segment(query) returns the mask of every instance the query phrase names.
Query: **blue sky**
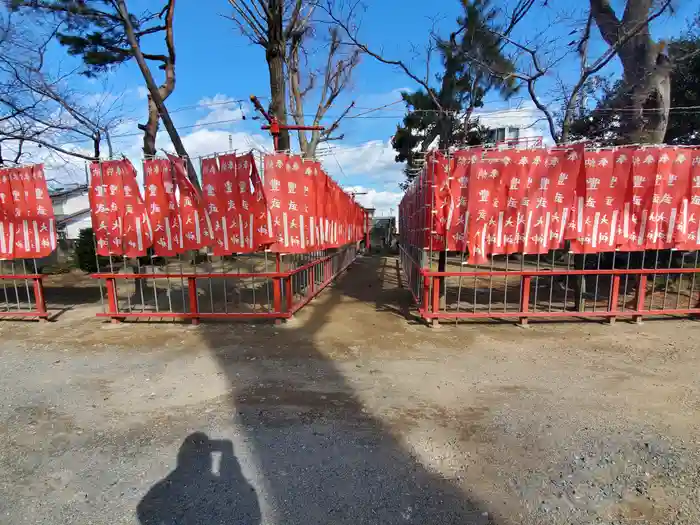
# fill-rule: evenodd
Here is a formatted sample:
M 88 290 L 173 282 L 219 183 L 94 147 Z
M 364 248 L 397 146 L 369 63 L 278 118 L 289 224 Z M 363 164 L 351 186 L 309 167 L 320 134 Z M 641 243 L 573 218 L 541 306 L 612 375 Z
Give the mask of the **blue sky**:
M 247 99 L 250 94 L 269 96 L 267 69 L 262 48 L 251 44 L 228 18 L 232 10 L 226 0 L 209 0 L 205 3 L 181 0 L 177 3 L 175 33 L 177 56 L 177 87 L 167 102 L 192 156 L 227 150 L 230 136 L 235 148 L 246 149 L 253 145 L 270 148 L 270 140 L 259 128 L 261 122 L 251 120 L 251 105 L 246 102 L 241 106 L 229 100 Z M 360 187 L 370 192 L 365 200 L 383 210 L 395 205 L 400 195 L 401 166 L 393 162 L 394 153 L 388 142 L 403 114 L 403 106 L 398 104 L 362 117 L 345 120 L 340 131 L 345 134 L 345 141 L 332 143 L 333 153 L 323 159 L 328 171 L 344 186 Z M 460 10 L 458 0 L 427 2 L 423 0 L 370 0 L 362 16 L 360 35 L 363 41 L 389 58 L 402 59 L 418 72 L 425 71 L 425 47 L 428 32 L 433 25 L 441 35 L 448 35 Z M 328 113 L 327 124 L 353 100 L 356 104 L 355 114 L 400 100 L 400 90 L 417 87 L 401 71 L 379 63 L 369 57 L 364 57 L 353 75 L 351 87 Z M 514 36 L 522 41 L 548 42 L 554 54 L 560 53 L 572 37 L 567 35 L 571 28 L 579 26 L 580 10 L 564 6 L 570 2 L 550 0 L 549 5 L 560 4 L 556 7 L 536 8 Z M 107 83 L 81 80 L 82 88 L 122 99 L 126 119 L 115 134 L 137 134 L 136 121 L 144 121 L 145 101 L 142 77 L 134 64 L 126 64 L 109 75 Z M 673 36 L 687 26 L 687 20 L 697 8 L 687 1 L 679 2 L 676 17 L 660 19 L 653 29 L 656 38 Z M 555 102 L 557 81 L 570 82 L 577 65 L 569 59 L 557 66 L 557 75 L 548 75 L 540 85 L 544 100 Z M 138 160 L 140 136 L 115 138 L 116 150 Z M 486 111 L 506 107 L 509 103 L 492 96 L 488 98 Z M 596 30 L 591 56 L 604 49 Z M 131 10 L 151 4 L 145 0 L 130 0 Z M 615 59 L 605 74 L 615 76 L 620 69 Z M 159 39 L 145 42 L 147 47 L 157 49 L 163 44 Z M 158 145 L 166 148 L 170 142 L 161 134 Z M 305 113 L 316 111 L 311 103 Z M 520 94 L 512 104 L 523 100 Z

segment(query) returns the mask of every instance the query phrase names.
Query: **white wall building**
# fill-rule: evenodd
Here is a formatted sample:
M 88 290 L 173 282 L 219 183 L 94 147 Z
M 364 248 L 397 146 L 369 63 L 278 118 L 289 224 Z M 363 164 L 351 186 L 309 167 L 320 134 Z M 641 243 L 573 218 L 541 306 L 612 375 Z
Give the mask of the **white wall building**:
M 546 129 L 546 125 L 539 110 L 531 104 L 526 104 L 521 101 L 517 106 L 495 110 L 476 110 L 473 115 L 482 125 L 490 130 L 490 142 L 518 142 L 524 145 L 533 146 L 539 141 L 544 145 L 549 145 L 552 141 Z
M 88 185 L 81 185 L 68 189 L 63 189 L 51 191 L 50 195 L 53 205 L 58 235 L 61 238 L 73 241 L 78 239 L 80 230 L 92 227 L 88 191 Z

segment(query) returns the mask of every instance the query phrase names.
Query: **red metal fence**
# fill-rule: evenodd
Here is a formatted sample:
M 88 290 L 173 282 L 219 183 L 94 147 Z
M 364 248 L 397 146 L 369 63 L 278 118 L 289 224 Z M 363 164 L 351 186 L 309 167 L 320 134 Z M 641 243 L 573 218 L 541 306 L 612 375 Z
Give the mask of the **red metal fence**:
M 189 180 L 185 160 L 170 156 L 166 159 L 150 159 L 144 162 L 144 198 L 140 192 L 136 171 L 127 159 L 92 164 L 90 193 L 93 225 L 95 230 L 98 271 L 92 276 L 104 282 L 103 312 L 98 315 L 117 322 L 132 318 L 192 319 L 193 324 L 208 318 L 253 319 L 284 319 L 290 317 L 324 288 L 355 259 L 358 246 L 367 233 L 367 216 L 363 209 L 326 174 L 318 163 L 283 154 L 269 155 L 256 159 L 253 154 L 238 155 L 231 153 L 201 159 L 201 191 Z
M 400 206 L 401 261 L 406 280 L 425 319 L 513 318 L 525 323 L 531 318 L 590 317 L 641 319 L 646 316 L 700 313 L 700 283 L 698 262 L 700 203 L 700 148 L 622 148 L 584 151 L 580 146 L 550 150 L 470 150 L 448 155 L 431 154 L 424 171 L 410 187 Z
M 43 170 L 43 165 L 30 165 L 21 167 L 0 169 L 0 317 L 38 318 L 44 320 L 48 318 L 43 287 L 43 277 L 37 268 L 37 259 L 50 255 L 56 248 L 56 230 L 53 210 Z
M 39 273 L 35 260 L 6 260 L 0 262 L 0 317 L 11 318 L 34 318 L 42 320 L 47 320 L 49 316 L 46 305 L 43 282 L 45 276 Z
M 105 281 L 105 310 L 97 316 L 110 318 L 116 322 L 131 318 L 150 319 L 188 319 L 197 325 L 200 319 L 222 318 L 235 319 L 288 319 L 322 290 L 354 260 L 357 252 L 355 243 L 338 249 L 302 255 L 277 256 L 268 252 L 219 258 L 209 257 L 200 262 L 189 260 L 153 261 L 149 264 L 142 264 L 138 259 L 112 262 L 112 271 L 95 273 L 93 277 Z

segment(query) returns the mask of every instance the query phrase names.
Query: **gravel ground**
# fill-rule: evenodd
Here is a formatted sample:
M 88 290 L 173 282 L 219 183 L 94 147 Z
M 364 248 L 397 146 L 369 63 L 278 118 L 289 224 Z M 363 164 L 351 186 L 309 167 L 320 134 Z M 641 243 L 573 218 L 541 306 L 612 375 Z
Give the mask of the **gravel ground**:
M 67 310 L 55 324 L 5 323 L 0 324 L 0 430 L 0 522 L 9 524 L 62 523 L 121 524 L 286 524 L 337 523 L 514 525 L 557 524 L 700 524 L 699 400 L 698 355 L 700 325 L 693 321 L 669 320 L 611 326 L 587 323 L 536 324 L 526 329 L 502 323 L 446 326 L 431 330 L 406 317 L 409 292 L 396 286 L 394 259 L 361 259 L 335 287 L 322 294 L 287 325 L 209 324 L 199 326 L 143 324 L 109 325 L 91 318 L 96 307 Z

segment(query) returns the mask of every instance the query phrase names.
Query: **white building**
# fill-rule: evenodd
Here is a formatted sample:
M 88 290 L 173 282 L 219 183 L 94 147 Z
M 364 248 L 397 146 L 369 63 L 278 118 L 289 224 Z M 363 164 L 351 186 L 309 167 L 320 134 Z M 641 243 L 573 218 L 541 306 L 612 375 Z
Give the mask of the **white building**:
M 88 190 L 88 185 L 81 185 L 71 188 L 63 188 L 50 191 L 50 195 L 53 205 L 56 223 L 58 238 L 73 241 L 78 240 L 80 229 L 92 228 Z
M 474 118 L 478 118 L 481 125 L 489 129 L 490 135 L 490 142 L 497 143 L 518 143 L 528 146 L 546 145 L 552 142 L 540 111 L 532 104 L 526 104 L 521 100 L 519 104 L 508 108 L 493 110 L 477 110 L 473 113 Z

